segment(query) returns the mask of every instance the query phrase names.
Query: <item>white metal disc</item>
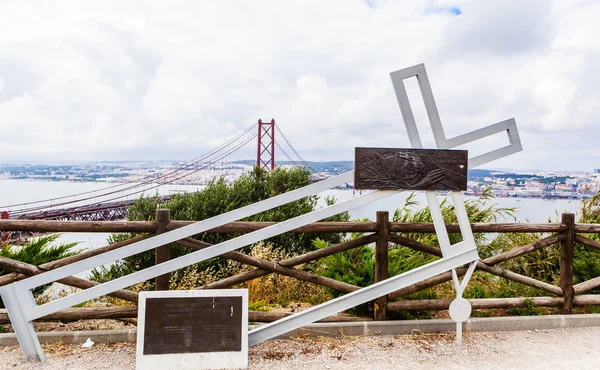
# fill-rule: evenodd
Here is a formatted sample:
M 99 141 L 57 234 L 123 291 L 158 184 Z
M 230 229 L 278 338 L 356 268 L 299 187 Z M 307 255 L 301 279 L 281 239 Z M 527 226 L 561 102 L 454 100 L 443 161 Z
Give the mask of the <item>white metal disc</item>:
M 471 305 L 467 299 L 460 297 L 462 298 L 458 298 L 451 302 L 449 309 L 449 314 L 452 319 L 456 322 L 462 322 L 466 321 L 469 317 L 471 313 Z

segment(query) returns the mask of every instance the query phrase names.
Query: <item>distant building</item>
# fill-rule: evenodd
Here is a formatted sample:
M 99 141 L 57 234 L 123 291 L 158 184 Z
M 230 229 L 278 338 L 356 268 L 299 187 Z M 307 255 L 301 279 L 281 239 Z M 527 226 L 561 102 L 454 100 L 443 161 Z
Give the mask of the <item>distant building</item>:
M 593 173 L 599 173 L 600 175 L 600 169 L 595 169 L 594 168 Z

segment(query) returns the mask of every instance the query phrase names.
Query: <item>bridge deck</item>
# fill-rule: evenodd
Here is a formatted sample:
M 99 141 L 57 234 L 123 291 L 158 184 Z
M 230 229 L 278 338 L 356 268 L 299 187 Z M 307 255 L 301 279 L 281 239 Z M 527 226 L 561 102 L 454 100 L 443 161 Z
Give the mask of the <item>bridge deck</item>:
M 46 211 L 22 214 L 10 215 L 10 218 L 15 219 L 37 220 L 41 219 L 50 220 L 56 220 L 97 221 L 111 221 L 126 220 L 128 213 L 128 209 L 137 199 L 126 200 L 114 202 L 100 203 L 93 205 L 87 205 L 67 208 L 53 209 Z M 161 196 L 160 200 L 164 202 L 169 200 L 172 196 Z

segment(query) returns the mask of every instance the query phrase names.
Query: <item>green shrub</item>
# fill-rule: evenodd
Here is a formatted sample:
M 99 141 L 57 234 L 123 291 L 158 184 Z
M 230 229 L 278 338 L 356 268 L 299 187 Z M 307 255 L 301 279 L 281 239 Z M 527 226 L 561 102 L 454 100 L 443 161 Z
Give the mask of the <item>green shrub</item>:
M 560 244 L 553 245 L 530 252 L 524 255 L 501 263 L 500 266 L 517 273 L 531 277 L 535 279 L 550 283 L 558 283 L 560 267 L 559 263 L 560 259 Z M 500 253 L 529 244 L 535 241 L 542 239 L 549 235 L 538 233 L 500 233 L 490 244 L 490 249 L 495 251 L 495 253 Z
M 493 196 L 490 189 L 486 189 L 478 198 L 465 199 L 465 206 L 469 219 L 471 223 L 490 223 L 509 220 L 515 220 L 515 215 L 516 209 L 509 207 L 501 207 L 497 204 L 492 202 Z M 433 222 L 430 210 L 427 206 L 419 209 L 419 203 L 413 199 L 417 195 L 413 192 L 406 200 L 403 206 L 396 210 L 392 218 L 392 222 L 415 223 L 429 223 Z M 481 257 L 486 258 L 496 252 L 489 245 L 489 235 L 481 233 L 474 233 L 475 242 L 478 248 Z M 436 233 L 402 233 L 403 236 L 414 239 L 423 243 L 435 246 L 439 246 Z M 445 198 L 440 205 L 443 217 L 446 223 L 458 223 L 453 205 Z M 463 241 L 459 233 L 450 233 L 449 237 L 452 244 Z
M 260 300 L 260 301 L 253 302 L 249 302 L 248 306 L 248 310 L 259 311 L 271 311 L 271 305 L 268 304 L 264 301 Z
M 477 283 L 476 283 L 471 286 L 468 287 L 465 291 L 463 295 L 464 298 L 478 299 L 485 298 L 486 296 L 486 292 L 484 287 Z
M 362 287 L 374 284 L 375 262 L 373 244 L 356 248 L 324 258 L 316 266 L 316 272 L 320 275 Z M 391 244 L 388 254 L 388 269 L 390 277 L 397 275 L 435 261 L 438 257 L 399 245 Z M 495 204 L 490 204 L 491 194 L 489 190 L 482 194 L 479 198 L 469 199 L 464 203 L 471 222 L 495 222 L 502 219 L 514 218 L 515 209 L 499 207 Z M 418 208 L 419 204 L 414 199 L 414 192 L 405 201 L 404 205 L 397 209 L 392 218 L 392 222 L 433 222 L 429 208 Z M 403 236 L 414 239 L 423 243 L 440 247 L 435 233 L 404 233 Z M 453 205 L 444 200 L 441 204 L 442 213 L 447 223 L 457 222 Z M 438 299 L 436 287 L 409 295 L 403 299 Z M 416 311 L 389 313 L 396 318 L 421 318 L 430 316 L 431 313 Z M 484 234 L 475 234 L 476 244 L 490 255 L 494 253 L 488 246 L 489 242 Z M 370 310 L 369 303 L 356 308 L 355 312 L 364 313 Z M 451 233 L 450 238 L 453 244 L 461 241 L 459 233 Z M 318 239 L 314 241 L 316 247 L 323 248 L 329 244 L 325 241 Z M 343 294 L 336 291 L 329 291 L 334 298 Z M 351 238 L 356 238 L 362 234 L 352 234 Z
M 51 234 L 29 239 L 25 245 L 21 246 L 6 246 L 0 250 L 0 256 L 3 257 L 37 266 L 38 265 L 71 256 L 78 253 L 72 250 L 79 243 L 64 243 L 57 245 L 52 245 L 62 234 Z M 4 275 L 11 272 L 0 268 L 0 276 Z
M 374 256 L 374 252 L 372 246 L 362 246 L 356 248 L 329 256 L 321 260 L 318 264 L 317 272 L 322 276 L 341 281 L 350 284 L 363 287 L 373 284 L 375 271 Z M 317 248 L 325 248 L 330 244 L 325 241 L 317 239 L 313 242 Z M 332 292 L 333 296 L 338 296 L 342 293 L 336 292 Z
M 575 284 L 583 282 L 591 279 L 600 276 L 600 252 L 595 249 L 576 243 L 574 249 L 574 256 L 573 279 Z M 583 200 L 578 222 L 595 224 L 600 223 L 600 190 L 589 199 Z M 600 234 L 584 234 L 584 236 L 593 240 L 600 241 Z M 600 294 L 600 287 L 599 287 L 586 292 L 590 294 Z
M 525 299 L 525 305 L 527 305 L 523 308 L 509 308 L 506 310 L 508 314 L 519 316 L 530 316 L 543 315 L 544 313 L 543 309 L 540 308 L 535 305 L 531 299 Z
M 166 203 L 162 203 L 160 197 L 141 197 L 129 209 L 129 220 L 154 220 L 157 207 L 171 209 L 171 220 L 202 220 L 243 207 L 310 184 L 310 171 L 306 168 L 279 168 L 269 171 L 256 167 L 253 170 L 243 175 L 231 184 L 227 184 L 223 178 L 213 180 L 201 191 L 192 193 L 176 194 Z M 263 241 L 263 242 L 288 255 L 303 253 L 314 249 L 312 241 L 317 238 L 333 243 L 339 243 L 345 234 L 322 233 L 310 234 L 285 233 Z M 94 269 L 91 275 L 91 279 L 98 282 L 106 282 L 154 265 L 154 249 L 126 258 L 111 265 Z M 279 222 L 311 212 L 316 209 L 318 196 L 310 196 L 247 218 L 240 221 L 270 221 Z M 192 269 L 198 272 L 210 271 L 224 278 L 233 274 L 227 261 L 221 258 L 213 258 L 184 269 L 188 274 Z M 240 235 L 235 233 L 202 233 L 192 237 L 214 244 L 222 242 Z M 178 244 L 171 244 L 171 258 L 177 258 L 193 251 Z M 128 239 L 134 236 L 133 234 L 115 234 L 109 239 L 110 243 Z M 345 212 L 341 214 L 327 219 L 329 221 L 349 221 L 349 214 Z M 240 249 L 243 252 L 249 252 L 253 246 Z M 332 204 L 336 200 L 327 198 L 325 203 Z M 184 273 L 173 274 L 183 279 Z M 174 286 L 182 285 L 175 281 Z M 147 282 L 152 286 L 153 280 Z
M 471 314 L 471 316 L 476 317 L 490 317 L 492 316 L 492 312 L 488 310 L 486 310 L 474 309 Z
M 29 239 L 25 245 L 21 246 L 6 246 L 0 250 L 0 257 L 8 258 L 14 260 L 37 266 L 43 264 L 77 254 L 73 249 L 79 243 L 64 243 L 56 245 L 52 245 L 62 234 L 51 234 Z M 33 294 L 38 295 L 46 289 L 49 285 L 45 285 L 33 289 Z M 12 273 L 10 271 L 0 268 L 0 276 Z M 4 306 L 0 299 L 0 304 L 3 308 Z
M 587 314 L 600 314 L 600 305 L 592 305 L 588 306 L 585 306 L 584 311 Z

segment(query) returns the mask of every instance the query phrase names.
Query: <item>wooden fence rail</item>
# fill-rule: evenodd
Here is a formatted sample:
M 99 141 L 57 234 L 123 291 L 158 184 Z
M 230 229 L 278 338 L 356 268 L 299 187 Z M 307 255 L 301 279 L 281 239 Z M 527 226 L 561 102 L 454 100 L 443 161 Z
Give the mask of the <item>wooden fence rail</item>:
M 548 307 L 559 307 L 562 313 L 571 314 L 574 306 L 600 305 L 600 295 L 582 294 L 600 286 L 600 276 L 573 286 L 574 244 L 578 243 L 591 249 L 600 250 L 600 243 L 590 238 L 589 234 L 600 234 L 600 225 L 575 224 L 574 214 L 563 214 L 560 223 L 535 224 L 519 223 L 476 223 L 471 225 L 474 233 L 538 233 L 543 235 L 540 239 L 526 245 L 507 250 L 478 262 L 477 270 L 532 287 L 552 295 L 545 297 L 533 297 L 474 299 L 470 300 L 474 309 L 524 307 L 530 304 Z M 203 289 L 226 288 L 273 273 L 277 273 L 346 293 L 358 290 L 358 286 L 327 278 L 295 267 L 338 253 L 374 243 L 375 261 L 375 282 L 388 279 L 388 251 L 392 243 L 437 257 L 441 257 L 441 250 L 436 246 L 429 245 L 409 237 L 415 233 L 435 233 L 432 223 L 406 223 L 390 222 L 388 212 L 377 212 L 376 222 L 318 222 L 290 231 L 294 233 L 366 233 L 360 237 L 280 261 L 270 261 L 234 251 L 220 256 L 255 268 L 253 270 L 235 275 L 198 288 Z M 157 221 L 105 222 L 27 220 L 0 220 L 0 232 L 104 232 L 145 234 L 129 240 L 82 252 L 76 255 L 36 266 L 30 265 L 0 257 L 0 268 L 13 272 L 0 277 L 0 286 L 120 248 L 161 233 L 188 225 L 193 222 L 170 220 L 169 210 L 157 210 Z M 446 299 L 426 300 L 399 299 L 405 296 L 452 280 L 451 273 L 447 272 L 404 288 L 374 301 L 374 320 L 385 320 L 387 311 L 406 310 L 446 310 L 451 301 Z M 504 262 L 553 245 L 560 248 L 560 274 L 559 284 L 555 285 L 508 270 L 498 265 Z M 47 319 L 71 320 L 75 318 L 122 317 L 134 317 L 132 307 L 120 308 L 108 307 L 91 310 L 73 309 L 58 312 Z M 211 233 L 247 233 L 271 226 L 274 222 L 233 222 L 206 232 Z M 86 279 L 70 276 L 59 281 L 65 284 L 84 289 L 97 284 Z M 197 250 L 212 245 L 201 240 L 186 238 L 175 243 Z M 166 262 L 170 257 L 170 245 L 156 248 L 155 259 L 156 263 Z M 111 292 L 112 296 L 137 303 L 137 293 L 125 290 Z M 169 275 L 156 277 L 156 290 L 169 290 Z M 257 321 L 274 320 L 273 315 L 253 314 Z M 448 232 L 456 233 L 460 232 L 458 224 L 448 224 Z M 466 267 L 456 270 L 460 277 L 466 273 Z M 0 321 L 6 320 L 5 315 L 0 311 Z M 345 318 L 335 317 L 330 320 L 345 320 Z
M 80 232 L 93 233 L 97 232 L 106 233 L 156 233 L 159 224 L 154 221 L 66 221 L 44 220 L 0 220 L 0 232 L 20 231 L 29 232 Z M 521 232 L 525 233 L 564 232 L 567 227 L 560 223 L 471 223 L 472 231 L 477 233 L 502 232 Z M 378 222 L 317 222 L 292 230 L 293 233 L 340 233 L 363 232 L 379 232 Z M 210 233 L 243 233 L 255 231 L 275 224 L 275 222 L 234 222 L 206 231 Z M 411 223 L 389 222 L 389 233 L 436 233 L 432 223 Z M 600 225 L 590 224 L 577 224 L 575 228 L 577 233 L 600 233 Z M 194 221 L 183 221 L 171 220 L 167 226 L 167 230 L 172 230 L 192 224 Z M 459 224 L 446 224 L 447 232 L 460 233 Z

